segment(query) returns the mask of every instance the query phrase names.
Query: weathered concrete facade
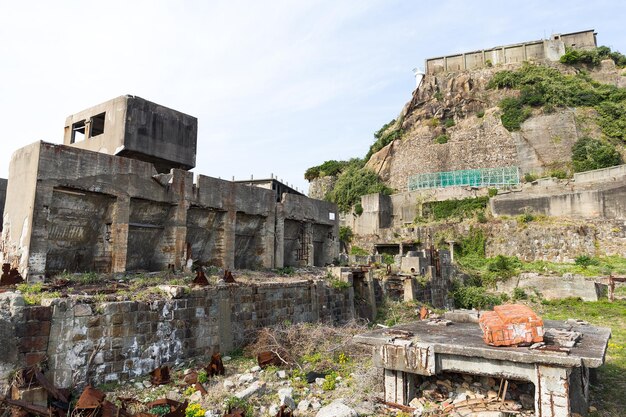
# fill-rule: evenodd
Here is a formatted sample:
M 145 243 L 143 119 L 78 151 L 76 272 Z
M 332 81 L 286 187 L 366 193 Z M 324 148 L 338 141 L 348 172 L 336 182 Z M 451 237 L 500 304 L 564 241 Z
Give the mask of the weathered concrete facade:
M 195 167 L 197 135 L 197 119 L 191 116 L 132 95 L 124 95 L 67 117 L 63 144 L 111 155 L 124 156 L 153 163 L 158 172 L 164 173 L 173 168 L 190 169 Z
M 40 306 L 26 306 L 21 295 L 13 293 L 0 294 L 0 335 L 4 343 L 0 353 L 0 389 L 4 392 L 7 375 L 16 368 L 37 363 L 47 358 L 49 368 L 48 377 L 59 387 L 71 387 L 88 383 L 123 382 L 148 373 L 153 369 L 166 363 L 172 365 L 186 360 L 210 355 L 216 352 L 228 352 L 249 342 L 249 337 L 262 327 L 276 325 L 288 320 L 294 323 L 318 321 L 339 324 L 354 319 L 354 293 L 352 288 L 336 289 L 320 281 L 308 281 L 269 283 L 254 285 L 228 285 L 193 289 L 188 295 L 181 287 L 162 287 L 173 297 L 150 302 L 140 301 L 96 302 L 91 297 L 48 299 Z
M 426 59 L 425 66 L 427 74 L 436 74 L 441 72 L 477 69 L 492 65 L 521 62 L 531 60 L 542 60 L 557 61 L 565 53 L 566 47 L 581 49 L 593 48 L 597 46 L 595 30 L 583 31 L 565 34 L 555 34 L 551 38 L 503 46 L 494 47 L 489 49 Z
M 338 229 L 335 204 L 286 193 L 280 203 L 276 203 L 274 191 L 200 175 L 195 180 L 190 172 L 174 169 L 168 174 L 158 174 L 152 164 L 61 145 L 38 142 L 16 151 L 11 163 L 3 232 L 3 258 L 18 268 L 24 276 L 43 278 L 44 274 L 62 271 L 78 272 L 87 271 L 116 272 L 140 270 L 162 270 L 169 267 L 180 268 L 192 262 L 229 268 L 269 268 L 295 264 L 290 246 L 285 247 L 285 242 L 302 235 L 304 252 L 297 260 L 306 265 L 324 266 L 338 255 Z M 297 224 L 299 234 L 285 236 L 284 224 Z

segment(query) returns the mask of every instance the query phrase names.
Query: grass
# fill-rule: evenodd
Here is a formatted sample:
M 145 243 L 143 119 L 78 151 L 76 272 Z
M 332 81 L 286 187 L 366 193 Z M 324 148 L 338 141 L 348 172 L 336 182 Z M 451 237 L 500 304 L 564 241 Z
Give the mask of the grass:
M 589 414 L 593 417 L 606 417 L 623 416 L 626 409 L 626 400 L 623 395 L 626 391 L 626 300 L 619 300 L 612 303 L 605 300 L 596 302 L 584 302 L 578 299 L 567 299 L 555 301 L 544 301 L 540 304 L 535 306 L 536 310 L 544 319 L 563 320 L 570 318 L 584 319 L 594 325 L 612 328 L 612 337 L 609 343 L 605 365 L 599 368 L 597 381 L 591 385 L 591 395 L 592 405 L 597 408 L 596 412 Z

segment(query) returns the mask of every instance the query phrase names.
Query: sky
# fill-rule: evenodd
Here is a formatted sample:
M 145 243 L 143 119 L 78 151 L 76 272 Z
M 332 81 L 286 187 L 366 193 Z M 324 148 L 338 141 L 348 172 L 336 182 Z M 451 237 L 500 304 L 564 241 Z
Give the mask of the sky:
M 39 140 L 62 144 L 65 117 L 123 94 L 135 95 L 199 118 L 196 173 L 227 179 L 267 178 L 272 174 L 306 193 L 309 184 L 302 178 L 306 169 L 331 159 L 363 157 L 374 140 L 373 133 L 400 113 L 416 85 L 412 69 L 423 66 L 426 58 L 545 38 L 552 34 L 594 29 L 598 32 L 598 43 L 626 53 L 626 33 L 623 29 L 626 1 L 610 1 L 498 1 L 294 0 L 290 1 L 216 0 L 110 0 L 97 2 L 66 0 L 52 1 L 0 0 L 0 123 L 1 129 L 0 178 L 7 178 L 11 154 L 19 148 Z

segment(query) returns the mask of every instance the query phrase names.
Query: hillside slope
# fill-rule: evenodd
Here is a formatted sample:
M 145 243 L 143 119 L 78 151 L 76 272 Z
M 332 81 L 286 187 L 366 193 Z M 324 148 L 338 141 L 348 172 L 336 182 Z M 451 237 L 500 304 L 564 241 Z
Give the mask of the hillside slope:
M 590 106 L 546 106 L 528 108 L 530 117 L 521 123 L 519 130 L 510 131 L 502 124 L 500 102 L 507 97 L 519 97 L 520 91 L 514 88 L 508 89 L 487 88 L 495 74 L 506 70 L 513 71 L 520 70 L 520 63 L 471 71 L 450 72 L 434 76 L 426 75 L 420 87 L 414 91 L 412 99 L 404 108 L 397 122 L 387 129 L 401 131 L 397 138 L 372 155 L 365 166 L 377 172 L 387 185 L 398 191 L 406 191 L 408 178 L 414 174 L 465 169 L 517 166 L 525 173 L 541 174 L 557 171 L 571 172 L 572 145 L 582 137 L 601 138 L 605 136 L 598 122 L 597 110 Z M 577 67 L 555 63 L 546 64 L 565 75 L 588 74 L 591 80 L 621 88 L 626 87 L 626 71 L 616 68 L 613 61 L 605 60 L 595 68 Z M 624 155 L 624 142 L 616 140 L 618 150 Z

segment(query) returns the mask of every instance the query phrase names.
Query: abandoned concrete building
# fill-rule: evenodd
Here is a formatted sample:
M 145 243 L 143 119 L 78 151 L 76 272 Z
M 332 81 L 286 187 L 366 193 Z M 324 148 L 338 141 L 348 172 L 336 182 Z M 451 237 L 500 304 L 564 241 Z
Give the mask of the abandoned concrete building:
M 197 133 L 197 120 L 193 117 L 134 96 L 122 96 L 69 117 L 65 127 L 64 145 L 37 142 L 16 151 L 11 160 L 3 221 L 1 258 L 30 279 L 42 279 L 45 275 L 64 271 L 73 272 L 96 271 L 103 272 L 152 271 L 196 265 L 213 265 L 225 268 L 269 268 L 304 265 L 324 266 L 337 257 L 339 250 L 337 209 L 334 204 L 306 197 L 273 179 L 271 189 L 194 174 L 186 170 L 195 166 Z
M 426 74 L 436 74 L 447 71 L 469 70 L 481 68 L 492 65 L 521 62 L 531 60 L 541 60 L 558 61 L 568 48 L 581 49 L 597 48 L 596 33 L 593 29 L 565 34 L 555 34 L 550 38 L 503 46 L 499 46 L 483 50 L 426 59 L 425 64 Z

